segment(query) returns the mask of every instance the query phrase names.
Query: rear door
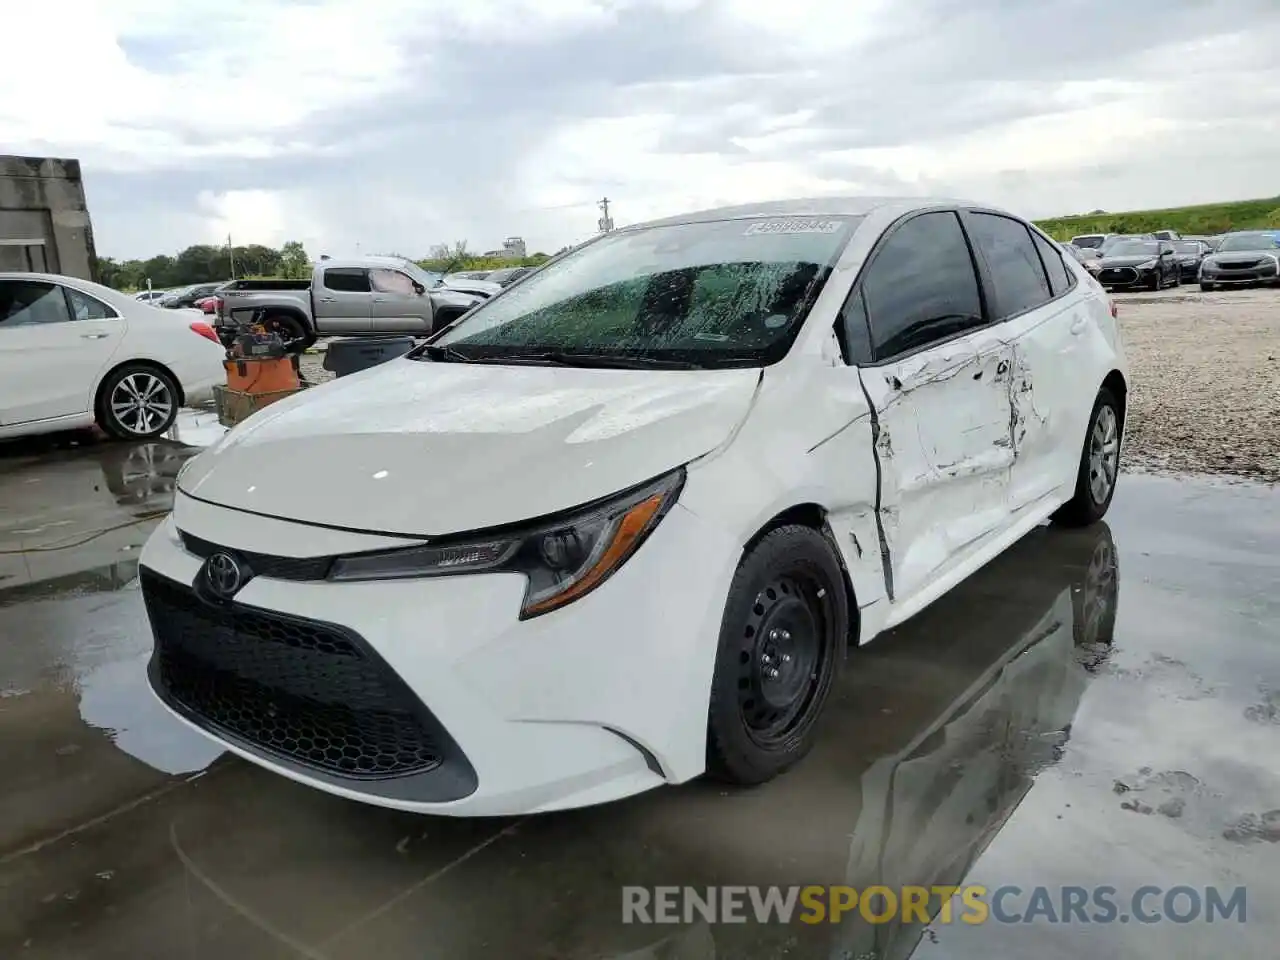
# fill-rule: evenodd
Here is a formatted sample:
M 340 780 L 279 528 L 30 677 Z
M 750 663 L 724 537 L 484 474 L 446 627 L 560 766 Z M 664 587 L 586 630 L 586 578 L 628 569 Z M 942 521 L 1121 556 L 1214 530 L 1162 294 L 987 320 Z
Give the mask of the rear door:
M 0 427 L 82 414 L 91 410 L 96 382 L 121 344 L 127 323 L 108 305 L 88 295 L 48 281 L 0 280 Z
M 376 331 L 430 333 L 432 324 L 432 305 L 429 297 L 415 281 L 404 272 L 391 268 L 370 270 L 369 274 L 372 291 L 371 310 L 371 329 Z
M 1011 349 L 1008 383 L 1010 400 L 1009 440 L 1012 459 L 1007 504 L 1009 513 L 1016 516 L 1073 481 L 1080 450 L 1075 434 L 1079 403 L 1074 398 L 1091 390 L 1083 382 L 1081 336 L 1088 328 L 1088 307 L 1075 292 L 1074 273 L 1069 272 L 1057 247 L 1023 221 L 994 211 L 967 210 L 961 214 L 983 275 L 993 329 Z
M 918 598 L 968 551 L 1002 528 L 1006 517 L 1004 498 L 1013 457 L 1010 438 L 1010 384 L 1012 349 L 989 324 L 973 256 L 956 211 L 940 210 L 914 215 L 895 224 L 879 242 L 861 276 L 851 306 L 864 315 L 869 331 L 871 360 L 859 367 L 863 387 L 873 411 L 874 448 L 881 483 L 877 513 L 888 558 L 887 587 L 896 606 Z
M 366 333 L 371 330 L 371 305 L 372 295 L 368 270 L 361 268 L 333 267 L 322 270 L 319 284 L 313 288 L 314 318 L 317 332 L 321 334 L 355 334 Z

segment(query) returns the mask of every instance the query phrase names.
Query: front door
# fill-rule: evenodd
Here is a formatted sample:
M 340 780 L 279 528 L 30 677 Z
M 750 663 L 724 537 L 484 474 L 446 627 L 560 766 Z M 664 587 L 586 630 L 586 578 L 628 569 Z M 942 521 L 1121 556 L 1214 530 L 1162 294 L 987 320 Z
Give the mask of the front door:
M 922 592 L 1006 522 L 1005 498 L 1013 456 L 1010 426 L 1013 349 L 988 322 L 972 253 L 955 211 L 936 211 L 917 215 L 896 225 L 875 250 L 855 293 L 868 325 L 871 361 L 859 365 L 861 381 L 870 404 L 880 485 L 877 513 L 888 559 L 887 586 L 895 608 L 921 603 Z
M 26 280 L 0 280 L 0 427 L 84 414 L 92 408 L 94 384 L 121 344 L 127 324 L 113 309 L 93 298 L 48 281 Z
M 380 332 L 407 332 L 423 335 L 430 333 L 432 324 L 432 303 L 424 289 L 406 274 L 397 269 L 371 269 L 369 273 L 372 292 L 371 329 Z
M 371 328 L 371 302 L 372 296 L 368 270 L 361 268 L 332 267 L 322 271 L 320 283 L 313 287 L 313 305 L 316 330 L 320 335 L 337 334 L 356 334 L 367 333 Z

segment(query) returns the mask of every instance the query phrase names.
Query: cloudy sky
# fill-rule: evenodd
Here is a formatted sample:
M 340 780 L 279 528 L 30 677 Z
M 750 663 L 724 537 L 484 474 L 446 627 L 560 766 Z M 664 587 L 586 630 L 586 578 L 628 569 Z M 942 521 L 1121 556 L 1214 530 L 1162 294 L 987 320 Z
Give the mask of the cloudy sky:
M 525 236 L 530 248 L 551 251 L 594 232 L 598 197 L 610 197 L 618 224 L 723 203 L 806 195 L 873 193 L 959 195 L 1001 204 L 1033 216 L 1267 196 L 1280 193 L 1280 1 L 1266 0 L 547 0 L 62 0 L 5 9 L 4 84 L 0 85 L 0 152 L 79 157 L 101 255 L 142 257 L 232 235 L 237 244 L 302 239 L 311 253 L 399 252 L 422 257 L 437 242 L 466 239 L 473 251 L 496 247 L 508 234 Z

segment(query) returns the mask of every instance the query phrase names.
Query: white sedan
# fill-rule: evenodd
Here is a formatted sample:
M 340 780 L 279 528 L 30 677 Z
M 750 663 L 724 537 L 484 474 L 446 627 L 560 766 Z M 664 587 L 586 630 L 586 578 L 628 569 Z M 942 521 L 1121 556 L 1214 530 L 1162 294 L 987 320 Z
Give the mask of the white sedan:
M 0 438 L 89 426 L 95 423 L 116 438 L 139 439 L 157 436 L 170 427 L 180 407 L 210 397 L 214 385 L 225 381 L 224 352 L 212 328 L 193 312 L 165 311 L 98 284 L 66 276 L 28 273 L 0 273 Z
M 1127 394 L 1126 365 L 1111 301 L 1084 269 L 1028 222 L 996 209 L 941 201 L 852 199 L 772 203 L 705 212 L 609 232 L 497 295 L 408 356 L 279 402 L 233 430 L 179 474 L 174 512 L 145 546 L 139 575 L 156 642 L 149 670 L 153 690 L 176 715 L 241 756 L 308 785 L 373 804 L 448 815 L 514 814 L 588 805 L 708 774 L 740 785 L 767 781 L 807 753 L 845 653 L 923 609 L 1046 519 L 1083 526 L 1104 516 L 1115 490 Z

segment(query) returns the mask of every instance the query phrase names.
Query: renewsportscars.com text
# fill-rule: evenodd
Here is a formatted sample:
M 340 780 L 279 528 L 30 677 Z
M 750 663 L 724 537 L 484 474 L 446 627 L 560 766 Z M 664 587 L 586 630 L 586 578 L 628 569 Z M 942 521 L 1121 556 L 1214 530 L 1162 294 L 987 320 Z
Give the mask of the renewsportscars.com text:
M 989 888 L 981 885 L 947 886 L 865 887 L 812 885 L 787 887 L 729 886 L 699 888 L 674 886 L 622 887 L 623 923 L 678 924 L 701 920 L 711 923 L 837 923 L 858 918 L 869 923 L 1043 923 L 1062 924 L 1247 922 L 1247 893 L 1244 887 L 1141 886 L 1127 893 L 1110 886 L 1023 887 L 1012 885 Z

